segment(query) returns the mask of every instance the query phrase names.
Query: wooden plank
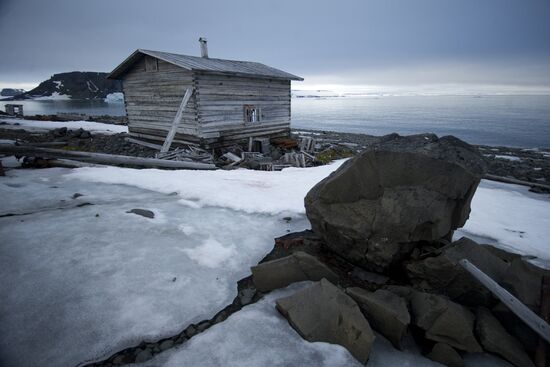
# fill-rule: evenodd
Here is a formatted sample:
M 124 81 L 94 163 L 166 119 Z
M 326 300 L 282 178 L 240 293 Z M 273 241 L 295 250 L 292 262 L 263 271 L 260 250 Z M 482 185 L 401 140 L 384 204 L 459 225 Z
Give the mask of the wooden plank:
M 157 144 L 152 143 L 137 139 L 133 138 L 125 138 L 126 141 L 143 146 L 154 149 L 159 150 L 163 147 L 162 146 Z
M 22 156 L 32 156 L 46 158 L 54 158 L 71 159 L 93 163 L 113 165 L 133 166 L 151 168 L 191 169 L 202 170 L 212 170 L 217 169 L 215 165 L 195 162 L 166 160 L 150 158 L 146 158 L 98 153 L 72 151 L 44 148 L 24 146 L 17 146 L 9 144 L 0 144 L 0 153 L 16 154 Z
M 466 259 L 459 260 L 459 264 L 483 285 L 487 288 L 504 304 L 522 320 L 534 331 L 540 336 L 550 343 L 550 327 L 548 323 L 536 315 L 533 311 L 523 304 L 513 295 L 484 273 L 478 268 Z
M 188 102 L 193 92 L 192 88 L 188 88 L 186 91 L 175 117 L 170 130 L 162 147 L 161 152 L 162 154 L 168 151 L 170 147 L 178 126 L 181 120 L 183 113 Z

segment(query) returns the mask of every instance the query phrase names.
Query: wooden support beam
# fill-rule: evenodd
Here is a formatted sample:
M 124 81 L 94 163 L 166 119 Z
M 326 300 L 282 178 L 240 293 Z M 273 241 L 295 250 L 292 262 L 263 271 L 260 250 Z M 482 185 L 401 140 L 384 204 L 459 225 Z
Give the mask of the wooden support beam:
M 182 118 L 183 113 L 187 104 L 193 93 L 193 88 L 187 88 L 185 94 L 179 107 L 175 117 L 172 123 L 172 125 L 168 133 L 163 145 L 161 149 L 161 153 L 165 153 L 169 151 L 171 145 L 173 140 L 176 133 L 177 128 Z
M 0 144 L 0 153 L 11 155 L 37 157 L 59 159 L 70 159 L 84 162 L 120 166 L 129 166 L 145 168 L 187 169 L 202 170 L 214 170 L 218 168 L 213 164 L 184 161 L 175 161 L 152 158 L 146 158 L 98 153 L 73 151 L 26 146 L 17 146 L 9 144 Z
M 542 319 L 513 295 L 484 273 L 478 268 L 466 259 L 462 259 L 458 263 L 483 285 L 488 289 L 505 305 L 530 327 L 534 331 L 548 342 L 550 342 L 550 326 L 546 321 Z

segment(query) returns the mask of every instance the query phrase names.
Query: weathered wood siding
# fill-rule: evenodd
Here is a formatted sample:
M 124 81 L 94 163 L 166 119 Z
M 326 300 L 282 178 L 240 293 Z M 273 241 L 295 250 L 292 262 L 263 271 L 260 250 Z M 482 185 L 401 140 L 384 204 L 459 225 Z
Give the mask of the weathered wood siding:
M 289 80 L 233 76 L 212 73 L 192 72 L 158 59 L 158 71 L 146 71 L 145 57 L 138 61 L 124 74 L 122 82 L 130 135 L 138 138 L 163 142 L 166 137 L 187 88 L 193 88 L 194 92 L 185 110 L 174 139 L 174 143 L 190 143 L 201 144 L 207 147 L 215 147 L 229 145 L 245 140 L 249 137 L 273 137 L 288 136 L 290 131 L 290 110 L 291 100 Z M 261 109 L 261 118 L 259 122 L 245 122 L 244 105 L 252 105 Z
M 140 138 L 149 140 L 164 141 L 172 123 L 187 88 L 194 88 L 194 78 L 193 73 L 174 65 L 158 59 L 158 71 L 146 71 L 145 57 L 137 61 L 134 65 L 124 76 L 122 81 L 129 131 L 130 135 Z M 197 112 L 195 94 L 189 101 L 185 110 L 174 139 L 174 143 L 184 143 L 189 142 L 198 143 L 198 133 Z
M 207 145 L 212 146 L 228 145 L 252 136 L 278 137 L 288 135 L 290 130 L 290 110 L 291 100 L 289 80 L 240 77 L 209 73 L 196 73 L 195 78 L 197 115 L 199 127 L 199 135 Z M 261 118 L 259 122 L 251 122 L 245 123 L 244 114 L 244 105 L 252 105 L 261 109 Z

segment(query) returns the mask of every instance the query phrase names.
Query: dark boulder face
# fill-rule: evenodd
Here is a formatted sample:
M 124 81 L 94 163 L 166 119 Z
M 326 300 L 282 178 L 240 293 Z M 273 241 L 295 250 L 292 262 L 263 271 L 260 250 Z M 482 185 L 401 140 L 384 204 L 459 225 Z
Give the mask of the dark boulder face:
M 415 135 L 403 137 L 393 133 L 383 138 L 369 149 L 346 163 L 310 190 L 305 199 L 306 213 L 314 231 L 323 237 L 331 249 L 350 261 L 374 270 L 383 271 L 413 249 L 416 243 L 423 241 L 435 241 L 450 235 L 452 231 L 464 225 L 470 213 L 470 203 L 485 169 L 484 159 L 473 147 L 452 136 L 439 138 L 432 134 Z

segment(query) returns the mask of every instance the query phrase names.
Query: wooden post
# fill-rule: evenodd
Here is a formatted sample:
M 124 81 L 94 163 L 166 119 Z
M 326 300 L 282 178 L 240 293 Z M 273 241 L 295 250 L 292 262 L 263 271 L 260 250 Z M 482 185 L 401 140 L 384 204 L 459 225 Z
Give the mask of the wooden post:
M 466 259 L 459 260 L 460 265 L 479 281 L 483 285 L 487 288 L 504 304 L 522 320 L 534 331 L 548 342 L 550 342 L 550 327 L 546 321 L 542 319 L 521 302 L 513 295 L 484 273 L 478 268 Z
M 181 103 L 175 117 L 171 127 L 165 140 L 160 152 L 165 153 L 169 151 L 172 142 L 177 130 L 177 128 L 182 118 L 183 113 L 190 98 L 193 92 L 192 88 L 187 88 Z

